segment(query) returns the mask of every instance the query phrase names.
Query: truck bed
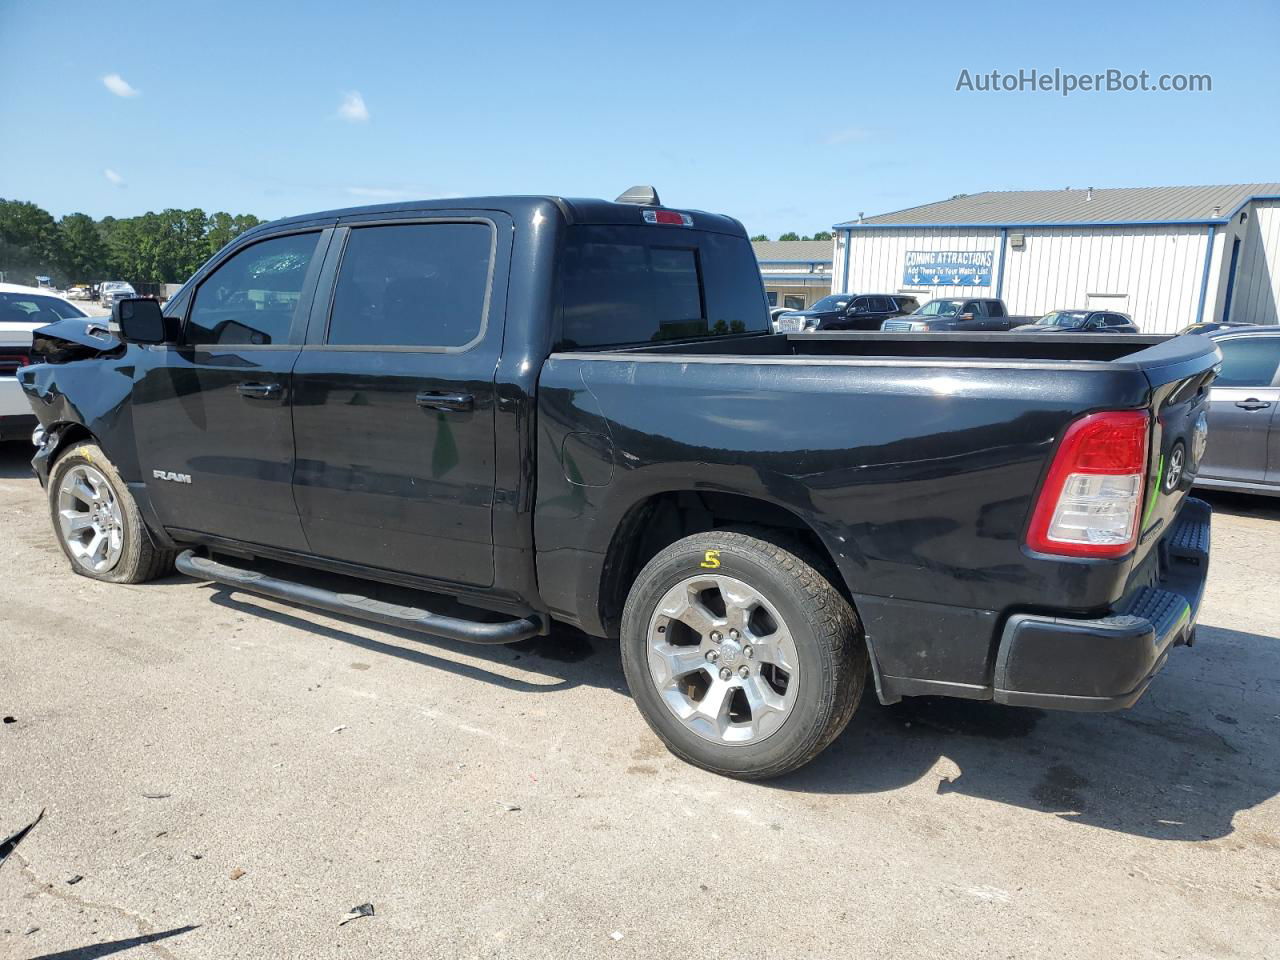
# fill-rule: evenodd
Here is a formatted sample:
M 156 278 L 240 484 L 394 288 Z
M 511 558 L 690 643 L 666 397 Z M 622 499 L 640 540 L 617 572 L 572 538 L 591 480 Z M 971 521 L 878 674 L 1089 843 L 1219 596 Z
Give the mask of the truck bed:
M 849 587 L 885 681 L 901 692 L 992 696 L 994 652 L 1001 625 L 1015 612 L 1102 616 L 1148 577 L 1185 496 L 1185 487 L 1164 494 L 1157 486 L 1162 457 L 1177 442 L 1187 443 L 1219 354 L 1208 338 L 1094 334 L 930 333 L 889 334 L 877 332 L 754 336 L 551 354 L 539 382 L 538 508 L 535 521 L 543 593 L 556 614 L 567 618 L 597 581 L 610 543 L 598 533 L 623 528 L 634 504 L 669 494 L 726 511 L 745 500 L 769 505 L 816 533 Z M 1070 423 L 1091 411 L 1137 409 L 1153 413 L 1148 501 L 1138 548 L 1124 559 L 1075 562 L 1035 554 L 1024 547 L 1026 525 L 1057 440 Z

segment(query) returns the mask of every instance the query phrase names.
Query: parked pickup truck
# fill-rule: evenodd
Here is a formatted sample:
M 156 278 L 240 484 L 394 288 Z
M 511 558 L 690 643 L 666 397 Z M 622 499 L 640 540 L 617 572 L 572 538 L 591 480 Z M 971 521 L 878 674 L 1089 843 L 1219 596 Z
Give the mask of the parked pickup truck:
M 660 206 L 652 190 L 634 189 L 623 203 L 536 196 L 460 199 L 366 207 L 296 217 L 253 228 L 222 249 L 166 305 L 130 298 L 112 308 L 117 341 L 70 320 L 41 329 L 20 380 L 42 425 L 33 466 L 48 495 L 54 533 L 77 574 L 134 584 L 172 571 L 352 617 L 478 643 L 506 643 L 548 632 L 555 621 L 620 641 L 622 665 L 636 704 L 657 735 L 680 757 L 722 774 L 756 779 L 785 773 L 814 758 L 850 722 L 869 676 L 882 703 L 929 694 L 1086 711 L 1128 707 L 1144 692 L 1174 647 L 1192 642 L 1208 562 L 1210 509 L 1187 496 L 1204 443 L 1207 394 L 1220 354 L 1205 337 L 836 333 L 774 334 L 750 242 L 736 219 Z M 307 568 L 361 577 L 368 589 L 327 590 Z
M 984 332 L 1005 331 L 1035 321 L 1037 317 L 1009 315 L 1002 300 L 993 298 L 979 299 L 946 298 L 931 300 L 908 316 L 888 319 L 879 328 L 885 331 L 902 332 L 946 331 L 977 331 Z

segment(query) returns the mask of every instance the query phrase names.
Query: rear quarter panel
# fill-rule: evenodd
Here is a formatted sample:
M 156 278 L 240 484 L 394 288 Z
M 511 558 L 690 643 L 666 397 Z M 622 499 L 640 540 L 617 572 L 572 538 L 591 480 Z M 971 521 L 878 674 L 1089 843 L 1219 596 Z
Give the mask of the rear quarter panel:
M 1029 555 L 1022 544 L 1033 500 L 1050 453 L 1065 423 L 1092 409 L 1142 407 L 1150 391 L 1141 373 L 1109 370 L 1102 364 L 991 365 L 982 362 L 824 361 L 811 358 L 744 359 L 554 354 L 544 366 L 539 389 L 538 504 L 534 524 L 542 592 L 551 609 L 592 629 L 601 559 L 626 511 L 653 494 L 679 490 L 718 491 L 750 496 L 784 507 L 816 531 L 835 560 L 872 637 L 883 628 L 914 636 L 888 637 L 878 653 L 896 675 L 984 682 L 996 622 L 1007 612 L 1048 607 L 1088 612 L 1116 598 L 1130 561 L 1063 562 Z M 962 651 L 945 641 L 959 625 L 972 640 Z

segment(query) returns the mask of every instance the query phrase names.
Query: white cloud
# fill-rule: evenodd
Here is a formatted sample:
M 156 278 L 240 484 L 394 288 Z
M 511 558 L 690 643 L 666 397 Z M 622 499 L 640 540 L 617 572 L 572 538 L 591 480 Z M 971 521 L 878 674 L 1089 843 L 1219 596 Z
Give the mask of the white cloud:
M 825 143 L 829 145 L 835 145 L 866 141 L 872 138 L 872 131 L 859 127 L 851 127 L 835 131 L 826 136 Z
M 107 168 L 103 170 L 104 177 L 113 185 L 119 187 L 124 187 L 126 183 L 123 177 L 117 172 L 111 168 Z
M 102 82 L 107 89 L 114 95 L 124 98 L 132 98 L 140 95 L 140 91 L 133 87 L 117 73 L 112 73 L 102 77 Z
M 345 94 L 337 111 L 340 118 L 353 123 L 367 122 L 369 118 L 369 111 L 361 94 L 357 91 L 352 91 Z

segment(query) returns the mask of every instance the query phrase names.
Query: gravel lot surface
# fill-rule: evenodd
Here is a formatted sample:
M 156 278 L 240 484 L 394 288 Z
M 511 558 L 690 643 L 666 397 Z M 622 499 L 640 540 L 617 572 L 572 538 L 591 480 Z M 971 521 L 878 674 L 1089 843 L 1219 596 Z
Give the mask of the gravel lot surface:
M 614 646 L 567 631 L 512 647 L 474 648 L 338 619 L 177 577 L 145 586 L 107 586 L 73 575 L 53 539 L 43 493 L 27 471 L 27 447 L 0 447 L 0 838 L 46 810 L 44 819 L 0 869 L 0 958 L 544 957 L 1215 958 L 1280 957 L 1280 500 L 1215 496 L 1214 565 L 1196 647 L 1177 650 L 1145 699 L 1124 714 L 1074 715 L 950 700 L 912 700 L 887 709 L 868 696 L 847 732 L 810 767 L 773 784 L 739 784 L 686 766 L 664 752 L 631 705 Z M 338 925 L 353 907 L 367 902 L 376 913 Z

